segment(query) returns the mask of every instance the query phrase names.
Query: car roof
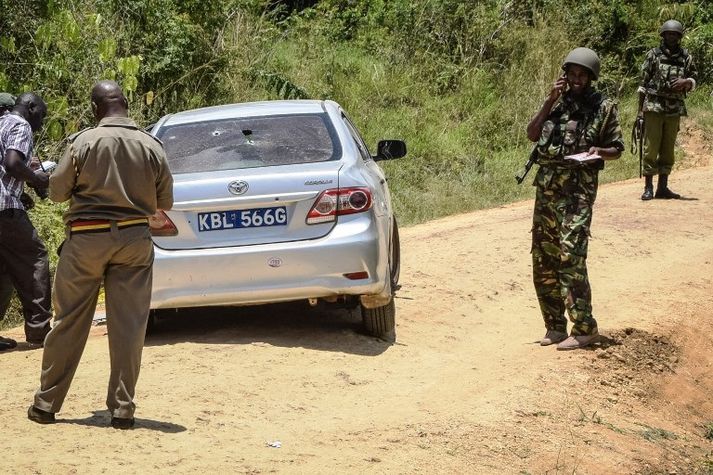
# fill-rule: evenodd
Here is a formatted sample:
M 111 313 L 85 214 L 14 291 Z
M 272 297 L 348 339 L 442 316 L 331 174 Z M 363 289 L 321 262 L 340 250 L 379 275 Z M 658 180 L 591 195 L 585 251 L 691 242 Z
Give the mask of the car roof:
M 159 123 L 163 127 L 187 123 L 209 121 L 233 118 L 275 115 L 312 114 L 326 112 L 327 101 L 317 100 L 277 100 L 268 101 L 241 103 L 215 106 L 183 111 L 165 116 Z

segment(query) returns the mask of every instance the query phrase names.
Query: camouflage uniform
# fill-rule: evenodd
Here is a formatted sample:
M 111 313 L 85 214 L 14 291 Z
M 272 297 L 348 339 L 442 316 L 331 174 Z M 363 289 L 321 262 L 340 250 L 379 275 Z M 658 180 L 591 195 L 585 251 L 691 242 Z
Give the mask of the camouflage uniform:
M 645 176 L 670 174 L 674 163 L 674 146 L 680 123 L 680 117 L 688 115 L 685 104 L 686 91 L 673 91 L 670 85 L 671 81 L 677 78 L 697 79 L 697 72 L 692 58 L 685 49 L 680 48 L 674 54 L 663 44 L 649 51 L 641 69 L 641 80 L 639 92 L 646 95 L 643 106 L 645 125 L 644 165 L 643 172 Z
M 547 330 L 566 332 L 567 321 L 564 315 L 566 309 L 573 324 L 571 335 L 589 335 L 596 332 L 597 324 L 592 315 L 591 294 L 586 265 L 589 232 L 598 184 L 598 173 L 604 165 L 602 160 L 584 163 L 567 160 L 563 156 L 588 151 L 591 146 L 616 148 L 621 151 L 624 147 L 616 105 L 590 88 L 580 99 L 569 92 L 564 94 L 544 123 L 538 146 L 540 167 L 533 183 L 537 187 L 533 219 L 532 238 L 533 280 Z

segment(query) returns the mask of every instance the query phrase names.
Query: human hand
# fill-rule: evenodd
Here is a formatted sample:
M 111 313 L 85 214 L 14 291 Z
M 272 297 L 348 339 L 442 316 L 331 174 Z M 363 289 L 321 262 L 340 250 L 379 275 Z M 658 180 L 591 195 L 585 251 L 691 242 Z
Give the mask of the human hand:
M 30 161 L 28 165 L 31 170 L 35 171 L 41 168 L 41 163 L 38 157 L 37 156 L 33 156 Z
M 558 99 L 567 89 L 567 81 L 566 76 L 563 75 L 558 78 L 553 85 L 548 97 L 549 100 L 554 101 Z
M 31 210 L 35 205 L 34 200 L 28 194 L 23 192 L 20 197 L 20 200 L 25 210 Z
M 588 155 L 594 155 L 601 156 L 601 151 L 599 147 L 592 146 L 588 151 Z
M 671 88 L 675 91 L 689 91 L 692 87 L 692 83 L 689 79 L 683 78 L 677 78 L 671 81 Z
M 34 179 L 31 184 L 35 190 L 47 189 L 49 185 L 49 174 L 41 170 L 34 170 Z

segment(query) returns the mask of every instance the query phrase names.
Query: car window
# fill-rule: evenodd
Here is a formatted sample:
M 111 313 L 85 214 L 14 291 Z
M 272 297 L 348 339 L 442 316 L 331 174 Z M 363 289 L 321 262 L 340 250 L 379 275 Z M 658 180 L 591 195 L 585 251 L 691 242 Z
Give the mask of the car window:
M 361 155 L 364 160 L 368 160 L 372 159 L 372 157 L 368 150 L 368 148 L 359 134 L 356 128 L 346 114 L 342 113 L 342 117 L 352 137 L 358 148 Z
M 333 126 L 325 114 L 304 114 L 245 118 L 235 118 L 170 126 L 160 129 L 157 134 L 164 144 L 170 168 L 173 173 L 184 173 L 262 167 L 327 161 L 340 158 L 341 150 Z

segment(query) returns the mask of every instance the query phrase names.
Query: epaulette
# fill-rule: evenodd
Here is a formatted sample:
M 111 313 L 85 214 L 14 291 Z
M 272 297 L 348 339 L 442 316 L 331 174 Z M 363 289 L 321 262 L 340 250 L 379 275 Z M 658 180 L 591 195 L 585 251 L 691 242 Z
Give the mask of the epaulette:
M 149 132 L 143 129 L 137 129 L 139 130 L 153 139 L 157 142 L 162 146 L 163 146 L 163 142 L 157 137 L 153 135 Z
M 92 129 L 92 127 L 88 127 L 69 135 L 66 139 L 66 141 L 70 143 L 74 141 L 78 136 L 87 131 L 91 129 Z

